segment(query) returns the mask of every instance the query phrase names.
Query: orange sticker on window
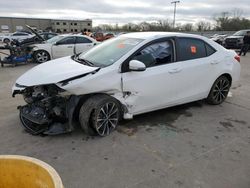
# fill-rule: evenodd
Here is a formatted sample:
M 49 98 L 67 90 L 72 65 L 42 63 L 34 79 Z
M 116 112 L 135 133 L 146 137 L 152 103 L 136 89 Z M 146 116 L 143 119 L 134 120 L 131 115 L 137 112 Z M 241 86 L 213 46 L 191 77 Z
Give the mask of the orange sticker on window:
M 116 46 L 119 48 L 125 48 L 125 44 L 121 43 Z
M 191 46 L 191 53 L 195 54 L 196 52 L 197 54 L 197 50 L 196 46 Z

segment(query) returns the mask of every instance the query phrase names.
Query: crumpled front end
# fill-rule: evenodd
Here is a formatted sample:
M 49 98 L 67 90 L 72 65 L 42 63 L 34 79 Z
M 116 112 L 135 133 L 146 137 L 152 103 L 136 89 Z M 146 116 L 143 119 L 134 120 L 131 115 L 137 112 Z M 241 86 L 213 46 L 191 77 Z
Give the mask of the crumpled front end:
M 73 130 L 72 120 L 74 107 L 77 103 L 78 97 L 69 95 L 63 90 L 54 84 L 50 85 L 46 85 L 30 87 L 20 86 L 16 85 L 13 89 L 13 97 L 16 94 L 23 94 L 24 99 L 27 104 L 23 106 L 19 106 L 18 108 L 20 112 L 20 119 L 22 124 L 27 131 L 28 132 L 35 135 L 40 134 L 54 135 L 59 134 L 70 132 Z

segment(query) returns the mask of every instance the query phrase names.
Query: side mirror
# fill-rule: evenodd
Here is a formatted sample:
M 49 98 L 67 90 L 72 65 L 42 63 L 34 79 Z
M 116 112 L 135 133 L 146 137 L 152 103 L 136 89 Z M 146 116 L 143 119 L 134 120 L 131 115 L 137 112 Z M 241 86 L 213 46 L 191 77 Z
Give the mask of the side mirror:
M 140 61 L 136 60 L 131 60 L 129 63 L 129 70 L 134 71 L 145 71 L 146 69 L 146 67 L 144 63 Z

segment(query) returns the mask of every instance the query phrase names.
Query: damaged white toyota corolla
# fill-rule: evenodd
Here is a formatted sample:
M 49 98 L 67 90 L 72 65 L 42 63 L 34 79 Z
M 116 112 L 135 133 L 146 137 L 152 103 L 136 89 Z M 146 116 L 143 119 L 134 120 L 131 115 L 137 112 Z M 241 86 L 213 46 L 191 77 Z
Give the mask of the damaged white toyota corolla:
M 204 37 L 186 34 L 158 32 L 149 32 L 147 33 L 136 33 L 126 34 L 107 41 L 82 54 L 76 55 L 55 60 L 39 65 L 27 72 L 18 79 L 13 87 L 13 95 L 22 94 L 27 104 L 19 107 L 21 121 L 26 130 L 33 134 L 44 134 L 53 135 L 72 131 L 78 122 L 86 133 L 91 135 L 108 136 L 117 126 L 120 119 L 130 119 L 135 115 L 198 100 L 205 99 L 211 104 L 220 104 L 225 100 L 232 85 L 239 79 L 240 73 L 239 56 L 234 52 L 228 50 Z

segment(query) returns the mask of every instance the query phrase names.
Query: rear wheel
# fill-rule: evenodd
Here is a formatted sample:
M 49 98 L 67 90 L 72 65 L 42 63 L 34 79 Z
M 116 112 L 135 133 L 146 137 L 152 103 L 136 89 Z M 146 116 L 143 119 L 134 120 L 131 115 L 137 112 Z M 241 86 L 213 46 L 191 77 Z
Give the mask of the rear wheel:
M 231 85 L 231 83 L 229 79 L 225 76 L 222 76 L 218 78 L 213 85 L 209 94 L 207 98 L 207 102 L 210 104 L 214 105 L 218 105 L 224 102 L 228 95 Z
M 46 62 L 50 60 L 50 56 L 48 52 L 44 50 L 39 50 L 34 53 L 34 58 L 37 63 L 42 63 Z
M 91 136 L 97 135 L 102 137 L 107 136 L 116 129 L 117 126 L 120 119 L 120 112 L 121 114 L 120 106 L 119 102 L 115 99 L 107 95 L 95 95 L 87 100 L 82 106 L 80 110 L 79 116 L 79 120 L 82 128 L 86 134 L 93 135 Z

